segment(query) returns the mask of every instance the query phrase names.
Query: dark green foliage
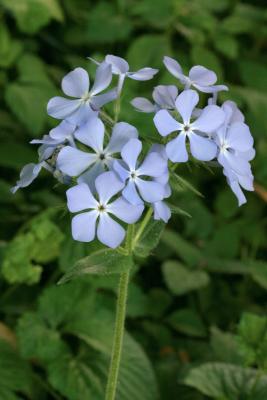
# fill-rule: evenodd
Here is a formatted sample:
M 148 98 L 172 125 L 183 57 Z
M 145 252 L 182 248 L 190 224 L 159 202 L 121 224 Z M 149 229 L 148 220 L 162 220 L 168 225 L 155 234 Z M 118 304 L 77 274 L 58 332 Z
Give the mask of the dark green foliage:
M 0 233 L 0 400 L 103 400 L 111 349 L 118 273 L 133 267 L 127 311 L 127 321 L 117 400 L 207 400 L 265 400 L 267 396 L 267 316 L 266 311 L 267 265 L 266 201 L 267 197 L 267 54 L 267 16 L 265 0 L 193 0 L 98 0 L 0 0 L 0 166 L 2 170 L 0 185 Z M 252 162 L 258 191 L 248 195 L 248 204 L 238 209 L 236 201 L 220 172 L 212 165 L 193 162 L 178 166 L 171 180 L 173 195 L 168 201 L 173 211 L 173 217 L 167 228 L 163 222 L 150 222 L 134 242 L 134 258 L 129 257 L 123 248 L 118 251 L 108 250 L 98 243 L 86 244 L 75 242 L 70 238 L 70 219 L 64 207 L 65 193 L 44 171 L 31 187 L 11 196 L 9 189 L 14 184 L 23 165 L 38 160 L 34 147 L 27 142 L 46 133 L 58 122 L 46 116 L 46 104 L 49 98 L 60 93 L 60 79 L 72 68 L 83 66 L 94 76 L 94 67 L 85 57 L 90 56 L 102 60 L 106 53 L 120 55 L 128 59 L 131 70 L 148 66 L 162 69 L 152 82 L 126 82 L 120 119 L 136 125 L 141 136 L 156 142 L 159 137 L 153 125 L 151 116 L 136 112 L 129 102 L 136 96 L 150 97 L 153 86 L 178 82 L 163 69 L 162 56 L 167 55 L 177 58 L 186 71 L 194 64 L 202 64 L 216 71 L 220 83 L 226 83 L 231 90 L 221 94 L 220 101 L 233 98 L 241 108 L 255 138 L 258 157 Z

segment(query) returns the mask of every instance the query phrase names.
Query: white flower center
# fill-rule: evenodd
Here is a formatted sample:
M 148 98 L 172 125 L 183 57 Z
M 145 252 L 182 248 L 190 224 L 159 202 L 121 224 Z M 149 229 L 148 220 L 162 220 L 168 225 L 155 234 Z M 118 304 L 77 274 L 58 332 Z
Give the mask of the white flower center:
M 131 170 L 133 171 L 130 171 L 130 179 L 134 181 L 137 177 L 138 175 L 136 171 L 135 170 Z
M 223 142 L 220 148 L 222 153 L 225 153 L 228 149 L 229 147 L 227 143 L 225 142 Z
M 97 206 L 97 211 L 100 213 L 106 212 L 106 206 L 103 204 L 99 203 Z
M 86 94 L 85 92 L 81 98 L 85 103 L 89 101 L 91 97 L 91 94 L 88 92 L 86 92 Z
M 191 125 L 189 124 L 184 124 L 183 127 L 182 132 L 187 135 L 188 134 L 192 131 Z

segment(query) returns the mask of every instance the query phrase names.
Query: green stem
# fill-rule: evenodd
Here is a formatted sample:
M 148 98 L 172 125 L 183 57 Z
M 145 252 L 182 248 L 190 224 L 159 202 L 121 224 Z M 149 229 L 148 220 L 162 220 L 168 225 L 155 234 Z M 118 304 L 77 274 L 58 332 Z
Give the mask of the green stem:
M 125 320 L 126 314 L 126 307 L 130 274 L 130 269 L 129 271 L 121 273 L 119 282 L 117 302 L 116 313 L 116 319 L 115 324 L 113 344 L 110 367 L 109 372 L 105 400 L 113 400 L 115 399 L 118 382 L 118 377 L 123 343 L 124 331 Z M 126 242 L 126 246 L 127 254 L 130 255 L 132 251 L 134 229 L 134 225 L 129 225 L 127 233 Z
M 142 235 L 146 226 L 150 220 L 151 217 L 153 212 L 153 209 L 150 207 L 147 212 L 142 222 L 141 223 L 139 228 L 134 238 L 133 243 L 133 249 L 137 243 Z

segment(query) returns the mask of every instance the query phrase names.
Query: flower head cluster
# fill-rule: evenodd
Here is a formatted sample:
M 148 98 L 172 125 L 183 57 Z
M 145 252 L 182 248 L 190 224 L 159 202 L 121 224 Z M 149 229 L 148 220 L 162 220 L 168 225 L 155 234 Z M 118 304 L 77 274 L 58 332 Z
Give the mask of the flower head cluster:
M 72 234 L 75 241 L 90 242 L 97 237 L 100 242 L 112 248 L 118 247 L 124 241 L 126 224 L 133 224 L 140 219 L 145 207 L 151 207 L 154 212 L 154 219 L 166 222 L 171 218 L 171 210 L 166 200 L 172 195 L 169 176 L 178 163 L 187 162 L 191 156 L 201 162 L 215 160 L 220 165 L 230 187 L 237 197 L 240 205 L 246 201 L 242 189 L 253 190 L 253 177 L 249 163 L 254 156 L 253 139 L 241 113 L 233 102 L 227 101 L 220 106 L 216 104 L 218 91 L 229 89 L 223 85 L 216 85 L 217 78 L 215 73 L 202 66 L 192 67 L 187 77 L 178 62 L 167 56 L 163 61 L 169 72 L 178 79 L 180 87 L 173 85 L 160 85 L 155 87 L 152 94 L 153 101 L 140 97 L 133 99 L 131 103 L 138 111 L 154 114 L 153 120 L 159 135 L 159 141 L 148 148 L 139 137 L 136 127 L 124 121 L 117 122 L 120 107 L 115 107 L 114 121 L 103 109 L 105 104 L 114 100 L 118 103 L 126 78 L 141 81 L 152 79 L 158 71 L 152 68 L 143 68 L 135 72 L 131 72 L 127 61 L 114 55 L 107 55 L 101 63 L 89 58 L 97 65 L 94 83 L 90 85 L 89 75 L 84 68 L 76 68 L 65 76 L 62 81 L 62 89 L 67 97 L 54 97 L 48 103 L 47 114 L 62 121 L 41 139 L 35 139 L 31 143 L 38 144 L 38 163 L 27 164 L 21 171 L 20 178 L 12 189 L 14 193 L 18 188 L 28 186 L 38 175 L 43 168 L 52 173 L 57 180 L 71 187 L 66 192 L 68 210 L 74 214 L 72 221 Z M 198 91 L 211 94 L 205 107 L 200 108 Z M 114 75 L 117 83 L 114 89 L 108 89 Z

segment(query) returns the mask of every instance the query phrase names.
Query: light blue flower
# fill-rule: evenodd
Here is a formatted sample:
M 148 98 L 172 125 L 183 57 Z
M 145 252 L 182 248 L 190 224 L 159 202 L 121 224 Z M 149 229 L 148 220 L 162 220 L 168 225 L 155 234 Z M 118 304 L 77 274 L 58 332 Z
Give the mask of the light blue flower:
M 98 240 L 109 247 L 114 248 L 118 247 L 124 239 L 125 235 L 125 230 L 120 224 L 110 217 L 110 213 L 118 219 L 128 224 L 135 223 L 141 216 L 144 208 L 143 204 L 133 205 L 120 196 L 116 199 L 112 200 L 114 196 L 118 194 L 123 189 L 124 185 L 112 171 L 102 173 L 96 178 L 95 185 L 97 194 L 97 198 L 94 197 L 88 186 L 84 183 L 79 184 L 71 188 L 67 192 L 67 204 L 71 213 L 79 213 L 72 220 L 72 235 L 75 240 L 83 242 L 90 242 L 97 236 Z
M 114 125 L 110 139 L 106 147 L 104 144 L 104 140 L 105 128 L 103 122 L 98 118 L 90 119 L 90 120 L 77 129 L 74 134 L 76 140 L 85 145 L 88 146 L 88 152 L 69 146 L 64 147 L 59 153 L 57 160 L 57 166 L 60 171 L 72 177 L 79 177 L 78 180 L 79 183 L 83 182 L 87 183 L 92 191 L 94 191 L 94 182 L 97 176 L 104 172 L 106 169 L 110 169 L 114 160 L 115 155 L 120 152 L 129 139 L 138 137 L 137 129 L 133 126 L 124 122 L 120 122 Z
M 140 140 L 136 139 L 131 139 L 123 148 L 121 152 L 122 162 L 115 160 L 113 164 L 114 169 L 126 185 L 122 192 L 122 193 L 126 200 L 133 204 L 138 204 L 143 203 L 143 200 L 149 203 L 153 203 L 161 200 L 164 198 L 165 190 L 164 186 L 160 183 L 153 180 L 147 180 L 148 177 L 153 179 L 162 176 L 165 172 L 167 167 L 167 163 L 161 155 L 155 152 L 150 152 L 141 164 L 140 166 L 138 163 L 138 158 L 142 149 L 142 144 Z
M 250 191 L 254 191 L 253 182 L 254 179 L 249 161 L 253 159 L 255 155 L 255 151 L 253 147 L 253 138 L 247 125 L 243 122 L 244 120 L 243 114 L 239 111 L 233 102 L 226 102 L 221 106 L 225 113 L 225 122 L 216 132 L 216 140 L 219 150 L 218 157 L 218 161 L 223 167 L 223 172 L 227 179 L 229 185 L 236 196 L 240 205 L 244 204 L 246 200 L 241 188 Z
M 99 93 L 106 89 L 110 84 L 112 77 L 111 66 L 106 63 L 101 63 L 97 69 L 94 84 L 90 90 L 90 85 L 89 76 L 86 70 L 82 68 L 76 68 L 65 76 L 62 81 L 62 91 L 68 96 L 77 99 L 69 99 L 62 97 L 54 97 L 48 102 L 47 111 L 49 115 L 57 119 L 66 119 L 70 122 L 79 125 L 96 115 L 96 112 L 105 104 L 115 99 L 117 96 L 116 90 L 112 90 L 100 95 Z
M 40 172 L 43 165 L 43 163 L 39 163 L 35 164 L 36 163 L 32 163 L 25 165 L 22 169 L 20 173 L 20 179 L 17 181 L 15 186 L 10 189 L 12 193 L 15 193 L 19 188 L 23 188 L 28 186 L 36 179 Z
M 118 93 L 122 93 L 121 92 L 125 78 L 127 77 L 134 80 L 141 81 L 146 81 L 152 79 L 154 75 L 158 73 L 158 69 L 148 67 L 140 69 L 135 72 L 130 72 L 129 69 L 130 68 L 128 62 L 124 59 L 120 57 L 112 55 L 106 55 L 105 62 L 110 65 L 112 69 L 112 73 L 119 76 L 119 81 L 117 91 L 118 89 Z M 95 63 L 95 64 L 100 65 L 97 61 L 89 57 L 89 59 Z
M 173 110 L 175 107 L 175 100 L 178 94 L 178 90 L 176 86 L 172 85 L 160 85 L 155 87 L 152 93 L 152 97 L 154 101 L 154 104 L 149 100 L 145 98 L 141 97 L 134 98 L 131 103 L 138 111 L 146 113 L 150 113 L 159 111 L 161 109 Z
M 154 118 L 154 122 L 157 129 L 162 136 L 166 136 L 173 132 L 180 132 L 177 137 L 168 142 L 166 146 L 166 152 L 169 159 L 174 162 L 184 162 L 188 161 L 188 154 L 186 146 L 186 140 L 189 138 L 191 154 L 197 159 L 203 161 L 210 161 L 217 155 L 217 146 L 209 137 L 223 122 L 225 117 L 223 112 L 220 107 L 213 105 L 206 106 L 202 111 L 199 117 L 195 120 L 191 121 L 192 115 L 195 108 L 199 101 L 199 96 L 196 91 L 189 89 L 182 92 L 177 98 L 175 102 L 175 106 L 182 119 L 181 123 L 176 120 L 167 110 L 161 110 L 157 112 Z
M 212 71 L 203 66 L 198 65 L 191 68 L 188 76 L 184 75 L 184 74 L 180 65 L 176 60 L 170 57 L 165 56 L 163 60 L 165 66 L 172 75 L 178 79 L 184 85 L 186 89 L 190 88 L 192 86 L 202 92 L 208 93 L 212 93 L 220 91 L 224 91 L 228 90 L 228 87 L 224 85 L 213 85 L 216 83 L 217 79 L 216 73 Z

